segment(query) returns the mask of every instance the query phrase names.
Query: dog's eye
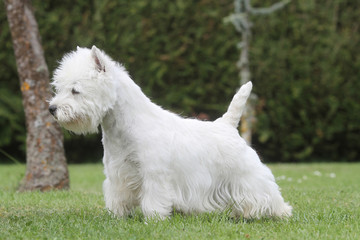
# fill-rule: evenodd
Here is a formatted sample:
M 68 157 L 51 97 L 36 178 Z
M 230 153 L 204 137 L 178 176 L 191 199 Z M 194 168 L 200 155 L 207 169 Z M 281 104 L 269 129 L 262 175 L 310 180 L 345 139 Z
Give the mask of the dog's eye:
M 79 94 L 80 92 L 73 88 L 71 92 L 72 92 L 73 95 Z

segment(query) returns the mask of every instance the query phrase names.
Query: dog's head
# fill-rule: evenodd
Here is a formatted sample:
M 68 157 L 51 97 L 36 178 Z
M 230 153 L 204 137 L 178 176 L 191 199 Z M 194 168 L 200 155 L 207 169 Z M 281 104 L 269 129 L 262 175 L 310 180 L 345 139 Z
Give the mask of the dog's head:
M 59 67 L 55 70 L 52 84 L 56 94 L 50 102 L 49 111 L 63 127 L 75 133 L 81 134 L 97 132 L 98 126 L 101 122 L 107 111 L 113 107 L 116 99 L 116 92 L 112 76 L 109 72 L 114 64 L 109 57 L 94 46 L 90 49 L 77 47 L 77 50 L 65 55 L 61 61 Z

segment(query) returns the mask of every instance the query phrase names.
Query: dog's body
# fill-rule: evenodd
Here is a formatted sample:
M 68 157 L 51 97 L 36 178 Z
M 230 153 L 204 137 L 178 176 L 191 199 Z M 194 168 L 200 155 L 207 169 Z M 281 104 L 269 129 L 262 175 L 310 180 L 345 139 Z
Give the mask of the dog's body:
M 271 171 L 262 163 L 254 150 L 240 137 L 236 128 L 252 87 L 251 83 L 244 85 L 234 97 L 227 112 L 220 118 L 213 122 L 185 119 L 165 110 L 151 102 L 131 79 L 123 67 L 113 61 L 106 55 L 95 47 L 91 49 L 80 49 L 65 56 L 54 76 L 54 84 L 57 94 L 51 101 L 49 110 L 62 126 L 76 133 L 96 132 L 100 123 L 103 131 L 104 161 L 106 179 L 103 184 L 106 206 L 110 211 L 119 216 L 127 215 L 135 206 L 140 206 L 146 218 L 156 216 L 163 218 L 169 216 L 174 208 L 185 213 L 198 213 L 231 208 L 233 215 L 249 218 L 267 216 L 277 216 L 282 217 L 291 215 L 291 207 L 283 200 Z

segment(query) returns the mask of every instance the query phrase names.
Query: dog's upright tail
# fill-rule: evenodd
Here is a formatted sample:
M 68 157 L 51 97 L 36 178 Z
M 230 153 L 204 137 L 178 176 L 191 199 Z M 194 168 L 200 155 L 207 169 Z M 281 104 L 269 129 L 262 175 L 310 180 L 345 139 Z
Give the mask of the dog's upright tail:
M 235 94 L 229 106 L 227 111 L 222 117 L 217 119 L 216 121 L 221 122 L 225 122 L 236 128 L 238 125 L 243 112 L 245 108 L 245 105 L 247 100 L 250 95 L 252 88 L 252 82 L 250 81 L 243 85 L 242 85 L 238 92 Z

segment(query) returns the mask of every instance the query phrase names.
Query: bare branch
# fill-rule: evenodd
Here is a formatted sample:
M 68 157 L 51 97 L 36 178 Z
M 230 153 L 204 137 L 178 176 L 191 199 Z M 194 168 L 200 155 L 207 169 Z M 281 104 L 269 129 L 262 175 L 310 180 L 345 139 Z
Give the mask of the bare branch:
M 247 17 L 245 13 L 239 13 L 237 14 L 232 14 L 224 18 L 224 23 L 232 23 L 238 32 L 243 32 L 249 30 L 252 26 L 251 22 L 247 19 Z
M 252 8 L 252 7 L 249 2 L 249 0 L 246 0 L 246 3 L 248 3 L 248 5 L 246 4 L 247 9 L 251 14 L 256 15 L 264 15 L 272 13 L 282 8 L 286 5 L 292 1 L 290 0 L 286 0 L 276 3 L 269 7 L 265 8 Z

